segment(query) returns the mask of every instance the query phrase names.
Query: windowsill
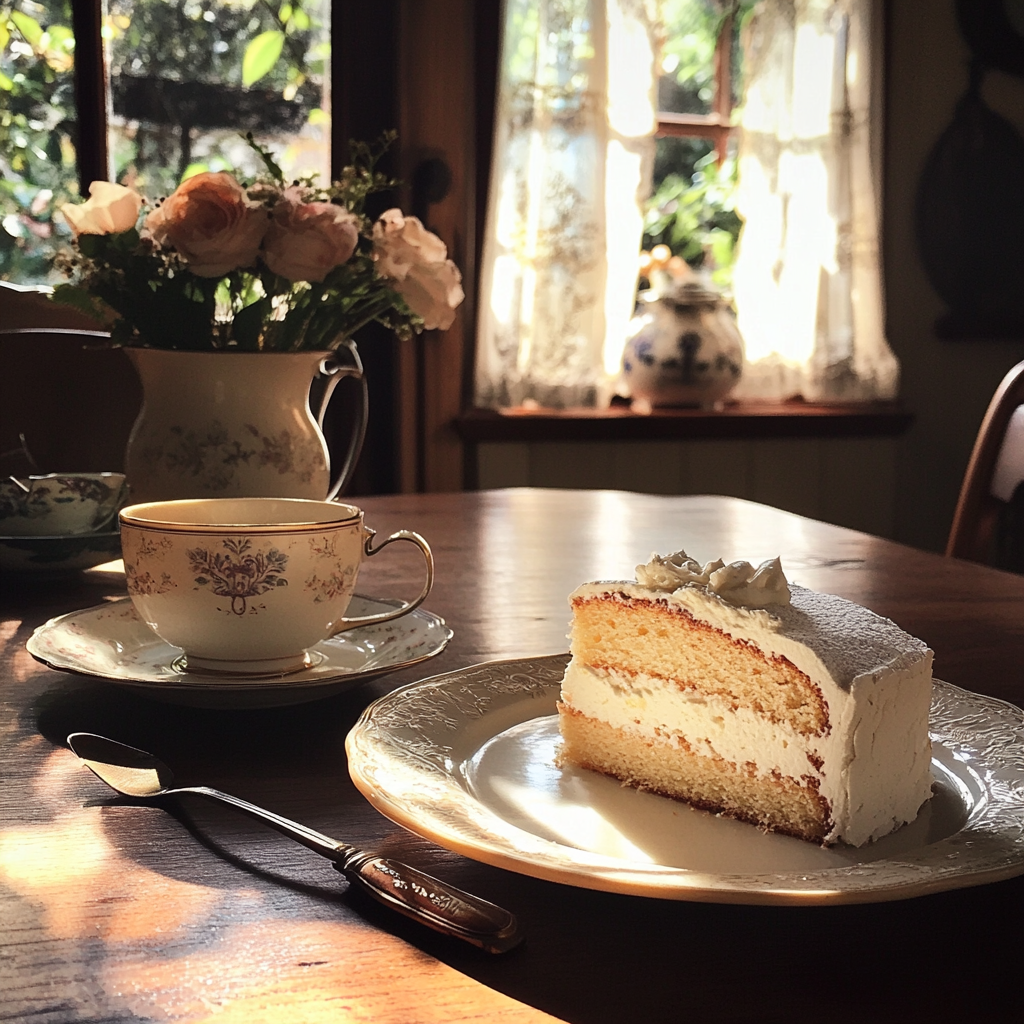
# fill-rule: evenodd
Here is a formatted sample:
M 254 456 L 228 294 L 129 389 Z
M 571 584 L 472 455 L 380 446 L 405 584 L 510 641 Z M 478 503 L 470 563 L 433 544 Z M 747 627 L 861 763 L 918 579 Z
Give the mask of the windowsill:
M 730 403 L 718 410 L 686 408 L 660 408 L 645 414 L 633 411 L 627 404 L 614 404 L 606 409 L 579 408 L 560 410 L 539 408 L 469 409 L 454 422 L 459 435 L 467 442 L 610 441 L 705 439 L 895 437 L 904 434 L 914 417 L 898 403 L 867 403 L 828 405 L 792 401 L 775 403 Z

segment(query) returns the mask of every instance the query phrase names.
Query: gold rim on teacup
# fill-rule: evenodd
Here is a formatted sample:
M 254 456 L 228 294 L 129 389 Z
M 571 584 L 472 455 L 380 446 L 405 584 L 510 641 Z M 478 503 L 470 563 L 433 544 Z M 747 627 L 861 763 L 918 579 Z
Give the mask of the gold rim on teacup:
M 313 532 L 355 521 L 361 517 L 362 511 L 354 506 L 338 502 L 319 501 L 314 499 L 261 497 L 255 498 L 182 499 L 148 502 L 128 506 L 119 512 L 120 523 L 152 530 L 170 532 L 190 532 L 229 533 L 241 531 L 271 534 L 301 532 Z M 211 523 L 189 517 L 189 513 L 212 507 L 226 508 L 232 503 L 265 509 L 271 522 L 254 522 L 251 517 L 237 521 Z M 337 514 L 328 516 L 322 514 L 314 518 L 298 516 L 302 507 L 316 506 L 322 513 L 328 506 L 336 506 Z M 291 512 L 291 516 L 271 515 L 272 508 Z

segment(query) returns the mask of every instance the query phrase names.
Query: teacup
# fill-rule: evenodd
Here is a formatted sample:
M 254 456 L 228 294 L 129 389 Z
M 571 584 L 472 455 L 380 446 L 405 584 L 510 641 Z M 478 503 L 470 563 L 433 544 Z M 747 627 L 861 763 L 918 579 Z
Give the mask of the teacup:
M 433 558 L 427 542 L 415 532 L 400 530 L 373 547 L 374 531 L 364 526 L 362 509 L 332 501 L 279 498 L 220 498 L 164 501 L 127 506 L 120 512 L 121 540 L 128 591 L 139 615 L 166 642 L 183 650 L 186 670 L 243 674 L 250 677 L 284 675 L 313 665 L 319 656 L 309 648 L 330 637 L 352 628 L 392 620 L 416 608 L 429 593 L 433 578 Z M 426 563 L 426 581 L 418 597 L 377 615 L 345 617 L 362 562 L 398 539 L 418 546 Z
M 110 524 L 126 495 L 125 476 L 120 473 L 55 473 L 24 478 L 8 477 L 0 480 L 0 536 L 54 536 L 77 535 L 98 532 Z

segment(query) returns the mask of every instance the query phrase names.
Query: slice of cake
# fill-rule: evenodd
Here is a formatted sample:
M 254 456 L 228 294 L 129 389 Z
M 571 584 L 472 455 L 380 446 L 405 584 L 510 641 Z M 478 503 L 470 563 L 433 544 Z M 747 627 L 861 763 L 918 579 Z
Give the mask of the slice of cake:
M 931 792 L 929 717 L 932 651 L 888 620 L 846 600 L 788 584 L 777 558 L 754 569 L 748 562 L 698 564 L 681 551 L 637 567 L 637 582 L 599 582 L 582 585 L 572 595 L 571 659 L 563 680 L 559 708 L 563 761 L 611 775 L 629 784 L 808 840 L 860 846 L 914 819 Z

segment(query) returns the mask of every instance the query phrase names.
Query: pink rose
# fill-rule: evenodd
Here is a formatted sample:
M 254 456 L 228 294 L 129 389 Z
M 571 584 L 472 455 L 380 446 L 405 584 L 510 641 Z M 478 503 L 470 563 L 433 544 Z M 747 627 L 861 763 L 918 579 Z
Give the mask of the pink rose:
M 322 282 L 330 271 L 348 260 L 355 250 L 358 239 L 358 219 L 344 207 L 326 202 L 302 203 L 295 190 L 289 188 L 274 208 L 272 221 L 264 243 L 263 259 L 271 271 L 291 281 Z
M 135 191 L 124 186 L 104 181 L 95 181 L 90 184 L 89 191 L 90 198 L 80 205 L 64 204 L 61 211 L 76 237 L 81 234 L 94 234 L 99 235 L 120 233 L 135 227 L 143 202 L 142 197 Z
M 220 277 L 238 268 L 252 266 L 269 223 L 267 211 L 262 205 L 249 201 L 244 190 L 231 175 L 223 172 L 203 172 L 188 179 L 145 219 L 145 228 L 157 243 L 172 246 L 188 264 L 191 271 L 201 277 Z
M 374 225 L 373 234 L 374 241 L 373 256 L 379 273 L 390 282 L 412 311 L 423 319 L 425 328 L 446 330 L 454 322 L 455 310 L 465 297 L 458 268 L 448 259 L 445 245 L 436 235 L 426 229 L 417 217 L 405 217 L 397 208 L 385 212 Z

